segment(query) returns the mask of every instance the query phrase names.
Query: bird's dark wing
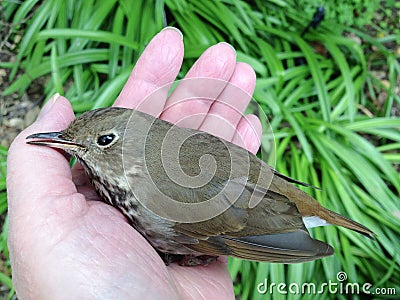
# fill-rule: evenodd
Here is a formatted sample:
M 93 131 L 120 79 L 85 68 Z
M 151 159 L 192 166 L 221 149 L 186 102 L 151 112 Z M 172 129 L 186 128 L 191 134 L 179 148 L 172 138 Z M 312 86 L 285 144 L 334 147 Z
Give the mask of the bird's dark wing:
M 283 196 L 272 192 L 268 193 L 268 198 L 264 198 L 258 205 L 252 208 L 241 206 L 247 203 L 251 193 L 246 189 L 242 196 L 222 214 L 206 221 L 194 223 L 181 223 L 174 226 L 175 232 L 198 240 L 198 243 L 192 243 L 187 247 L 199 252 L 216 255 L 230 255 L 249 260 L 289 263 L 308 261 L 333 254 L 333 250 L 329 245 L 311 238 L 303 224 L 302 219 L 295 205 L 289 201 Z
M 221 236 L 211 237 L 205 240 L 200 240 L 198 244 L 187 246 L 201 253 L 207 253 L 215 255 L 229 255 L 244 259 L 256 261 L 262 261 L 280 263 L 296 263 L 309 261 L 328 256 L 333 254 L 333 248 L 327 244 L 310 237 L 307 231 L 300 230 L 292 232 L 269 235 L 264 235 L 240 237 Z

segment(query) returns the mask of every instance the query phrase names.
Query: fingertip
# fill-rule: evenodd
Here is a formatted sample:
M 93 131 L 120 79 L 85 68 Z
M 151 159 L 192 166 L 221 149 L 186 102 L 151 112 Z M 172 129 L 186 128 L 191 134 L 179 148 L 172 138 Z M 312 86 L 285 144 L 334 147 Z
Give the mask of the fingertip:
M 248 133 L 246 137 L 246 144 L 249 151 L 255 154 L 258 150 L 261 144 L 262 130 L 262 125 L 260 120 L 256 115 L 250 114 L 245 116 L 249 128 Z
M 242 62 L 237 62 L 234 74 L 232 76 L 231 80 L 234 84 L 239 86 L 247 92 L 247 93 L 251 94 L 253 93 L 256 82 L 256 74 L 254 70 L 249 64 Z
M 236 64 L 236 52 L 232 46 L 225 42 L 221 42 L 208 48 L 199 58 L 188 72 L 185 78 L 192 78 L 199 77 L 214 78 L 219 79 L 224 81 L 228 81 L 232 75 L 234 71 Z
M 158 41 L 160 41 L 164 44 L 170 44 L 176 46 L 174 47 L 178 46 L 179 48 L 183 48 L 183 35 L 181 31 L 178 28 L 174 27 L 165 27 L 158 33 L 153 38 L 150 43 L 158 43 Z
M 26 137 L 31 134 L 35 133 L 44 132 L 60 131 L 66 128 L 74 118 L 74 114 L 70 103 L 66 98 L 56 94 L 49 99 L 43 107 L 36 121 L 21 132 L 14 140 L 10 146 L 9 153 L 9 158 L 15 155 L 18 156 L 26 154 L 33 146 L 26 144 Z
M 170 27 L 166 27 L 153 38 L 142 53 L 135 66 L 129 78 L 120 94 L 114 104 L 114 106 L 132 108 L 157 116 L 161 111 L 164 106 L 168 93 L 169 87 L 175 79 L 179 72 L 183 60 L 184 48 L 181 32 L 176 28 Z M 153 94 L 156 94 L 153 98 Z
M 35 127 L 39 124 L 43 127 L 48 127 L 50 128 L 57 125 L 66 126 L 75 118 L 74 113 L 72 109 L 71 103 L 64 97 L 60 96 L 60 94 L 56 93 L 48 100 L 41 110 L 37 119 L 32 125 Z
M 262 128 L 261 122 L 257 116 L 252 114 L 250 114 L 243 117 L 238 124 L 236 133 L 233 138 L 232 142 L 240 146 L 245 148 L 254 154 L 257 152 L 261 144 Z
M 177 28 L 172 26 L 168 26 L 166 27 L 165 27 L 159 32 L 162 33 L 166 34 L 170 34 L 177 33 L 181 40 L 183 40 L 183 35 L 181 31 Z
M 42 108 L 37 118 L 37 120 L 39 120 L 49 113 L 54 104 L 55 104 L 60 96 L 60 94 L 59 93 L 55 93 L 54 95 L 50 97 L 50 98 Z
M 236 57 L 236 49 L 230 44 L 226 42 L 221 42 L 217 44 L 217 46 L 227 48 L 225 47 L 229 47 L 230 51 L 232 51 L 235 55 Z

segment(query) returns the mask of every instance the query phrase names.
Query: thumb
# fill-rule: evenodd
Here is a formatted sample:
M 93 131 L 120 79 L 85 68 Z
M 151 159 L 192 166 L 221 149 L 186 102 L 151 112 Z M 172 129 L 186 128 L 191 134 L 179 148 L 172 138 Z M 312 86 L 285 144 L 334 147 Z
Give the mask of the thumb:
M 9 207 L 10 227 L 10 231 L 21 229 L 27 230 L 43 224 L 51 220 L 47 216 L 62 215 L 68 215 L 66 207 L 71 207 L 71 200 L 59 201 L 55 197 L 59 198 L 66 195 L 72 195 L 76 192 L 76 188 L 71 179 L 71 172 L 69 163 L 61 153 L 51 148 L 31 145 L 26 144 L 26 137 L 31 134 L 40 132 L 59 131 L 65 129 L 74 118 L 74 114 L 71 106 L 67 99 L 56 94 L 47 103 L 43 108 L 37 120 L 17 136 L 13 142 L 9 150 L 7 164 L 7 191 Z M 62 211 L 66 213 L 60 213 Z

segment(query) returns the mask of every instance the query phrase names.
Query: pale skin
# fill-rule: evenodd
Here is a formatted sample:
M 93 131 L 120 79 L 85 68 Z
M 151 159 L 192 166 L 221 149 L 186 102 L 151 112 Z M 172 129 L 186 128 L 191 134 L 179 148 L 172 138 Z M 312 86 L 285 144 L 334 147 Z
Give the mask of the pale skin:
M 30 133 L 58 131 L 66 128 L 75 117 L 70 104 L 64 97 L 53 97 L 43 108 L 36 122 L 21 133 L 10 146 L 7 169 L 7 184 L 9 207 L 9 246 L 14 286 L 20 299 L 234 299 L 232 284 L 227 268 L 227 260 L 223 257 L 209 266 L 183 267 L 173 263 L 167 267 L 154 250 L 141 235 L 130 226 L 119 211 L 99 201 L 80 166 L 70 169 L 68 161 L 61 152 L 50 148 L 28 145 L 25 139 Z M 114 105 L 130 108 L 136 108 L 172 122 L 177 122 L 183 117 L 198 113 L 205 113 L 202 118 L 184 126 L 203 130 L 244 147 L 255 154 L 260 146 L 261 126 L 257 117 L 252 115 L 243 116 L 219 102 L 213 102 L 197 99 L 189 105 L 177 105 L 163 112 L 163 108 L 176 101 L 179 95 L 158 97 L 156 103 L 141 101 L 158 88 L 174 80 L 180 69 L 184 51 L 180 32 L 167 28 L 154 37 L 142 54 L 124 88 Z M 227 102 L 242 113 L 248 104 L 255 85 L 255 73 L 248 64 L 237 62 L 234 50 L 227 43 L 219 43 L 206 50 L 189 71 L 185 78 L 209 77 L 223 80 L 238 87 L 247 93 L 249 97 L 236 97 L 230 94 L 228 89 L 215 90 L 217 98 Z

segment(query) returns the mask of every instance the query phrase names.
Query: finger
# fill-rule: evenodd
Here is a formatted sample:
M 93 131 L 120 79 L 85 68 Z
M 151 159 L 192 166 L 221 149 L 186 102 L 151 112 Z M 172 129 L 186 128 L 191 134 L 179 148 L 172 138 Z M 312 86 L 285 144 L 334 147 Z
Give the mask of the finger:
M 62 153 L 50 148 L 31 145 L 26 144 L 26 136 L 33 133 L 57 131 L 65 129 L 74 118 L 74 114 L 70 104 L 64 97 L 59 96 L 58 98 L 54 97 L 44 106 L 36 122 L 31 125 L 20 134 L 16 138 L 10 148 L 7 164 L 7 184 L 9 204 L 10 222 L 10 229 L 13 220 L 18 219 L 18 224 L 20 227 L 29 226 L 34 227 L 36 221 L 40 220 L 48 222 L 50 217 L 63 210 L 63 215 L 68 216 L 68 211 L 74 214 L 85 208 L 85 201 L 76 197 L 70 197 L 65 201 L 54 201 L 54 196 L 59 196 L 72 195 L 76 192 L 76 188 L 71 179 L 71 172 L 69 164 Z
M 235 70 L 229 82 L 216 101 L 212 105 L 207 115 L 199 129 L 220 137 L 226 140 L 231 141 L 235 133 L 237 125 L 241 119 L 246 108 L 251 99 L 251 95 L 253 94 L 256 81 L 256 76 L 254 71 L 251 66 L 245 63 L 237 63 Z
M 166 27 L 152 39 L 138 60 L 126 84 L 114 104 L 114 106 L 133 108 L 158 117 L 163 108 L 167 97 L 170 86 L 175 79 L 180 69 L 182 63 L 184 50 L 183 47 L 182 34 L 178 29 L 170 27 Z
M 72 174 L 72 179 L 74 183 L 77 187 L 81 186 L 85 186 L 90 185 L 90 180 L 86 173 L 85 172 L 84 167 L 78 161 L 72 168 L 71 170 Z
M 258 150 L 261 144 L 262 128 L 261 123 L 258 117 L 254 115 L 250 114 L 242 117 L 237 126 L 237 130 L 232 140 L 233 143 L 238 145 L 242 147 L 255 154 Z
M 72 176 L 72 180 L 76 186 L 77 190 L 77 192 L 83 195 L 84 195 L 87 200 L 100 200 L 98 195 L 95 190 L 91 184 L 90 180 L 85 171 L 83 167 L 80 163 L 76 163 L 72 169 L 71 170 Z
M 183 80 L 169 98 L 162 114 L 160 118 L 179 125 L 183 127 L 198 128 L 201 124 L 212 103 L 218 96 L 222 92 L 233 73 L 236 63 L 236 54 L 232 46 L 226 43 L 220 43 L 207 49 L 195 63 Z

